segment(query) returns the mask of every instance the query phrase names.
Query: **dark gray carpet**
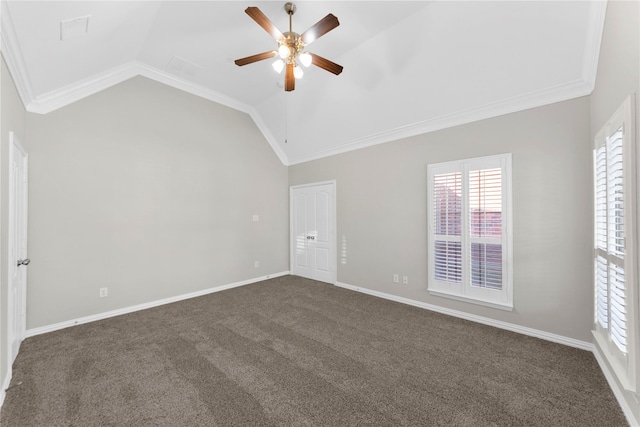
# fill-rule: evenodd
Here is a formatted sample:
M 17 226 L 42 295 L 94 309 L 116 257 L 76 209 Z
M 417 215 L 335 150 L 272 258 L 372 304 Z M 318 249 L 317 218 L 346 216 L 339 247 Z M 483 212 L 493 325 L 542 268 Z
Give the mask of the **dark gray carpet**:
M 287 276 L 214 294 L 30 338 L 23 343 L 0 417 L 1 426 L 271 426 L 366 426 L 623 426 L 627 423 L 591 353 L 345 290 L 323 283 Z

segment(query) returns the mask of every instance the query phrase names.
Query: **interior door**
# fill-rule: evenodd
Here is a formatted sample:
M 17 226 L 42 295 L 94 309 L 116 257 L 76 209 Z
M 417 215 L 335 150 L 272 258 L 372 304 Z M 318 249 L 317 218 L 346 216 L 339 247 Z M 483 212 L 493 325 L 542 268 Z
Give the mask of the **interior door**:
M 334 284 L 336 280 L 336 275 L 335 186 L 334 182 L 291 187 L 291 266 L 292 274 Z
M 9 162 L 9 228 L 8 232 L 9 250 L 8 270 L 9 276 L 8 314 L 9 354 L 8 362 L 10 367 L 18 353 L 20 345 L 25 336 L 26 324 L 26 267 L 30 261 L 27 257 L 27 171 L 28 161 L 27 154 L 13 133 L 10 133 Z

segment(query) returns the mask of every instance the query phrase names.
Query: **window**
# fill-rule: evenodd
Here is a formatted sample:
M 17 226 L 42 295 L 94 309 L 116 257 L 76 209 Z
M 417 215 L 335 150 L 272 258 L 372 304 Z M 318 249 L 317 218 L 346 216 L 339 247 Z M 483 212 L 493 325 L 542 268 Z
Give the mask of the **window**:
M 635 277 L 635 223 L 636 213 L 634 209 L 635 183 L 635 150 L 633 116 L 631 98 L 628 98 L 604 127 L 595 137 L 593 154 L 594 164 L 594 275 L 595 288 L 594 335 L 597 343 L 623 385 L 628 389 L 635 390 L 636 384 L 635 364 L 633 351 L 635 344 L 634 297 L 637 287 Z
M 428 165 L 428 191 L 429 269 L 428 289 L 430 293 L 508 310 L 512 310 L 511 213 L 511 154 Z

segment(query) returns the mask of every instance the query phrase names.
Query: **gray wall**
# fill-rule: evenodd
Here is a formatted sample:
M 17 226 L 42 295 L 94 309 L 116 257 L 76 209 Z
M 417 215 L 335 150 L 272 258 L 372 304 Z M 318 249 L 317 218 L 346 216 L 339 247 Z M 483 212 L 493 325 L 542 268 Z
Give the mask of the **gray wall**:
M 8 172 L 9 132 L 13 131 L 21 143 L 26 147 L 25 134 L 25 123 L 26 113 L 3 58 L 0 67 L 0 96 L 1 102 L 0 109 L 1 113 L 0 132 L 0 244 L 0 385 L 4 384 L 8 371 L 7 363 L 8 341 L 7 322 L 8 276 L 7 270 L 8 254 Z
M 289 184 L 294 185 L 330 179 L 337 179 L 337 215 L 338 253 L 347 253 L 338 262 L 338 281 L 345 283 L 589 342 L 592 315 L 591 254 L 592 205 L 591 160 L 588 97 L 569 101 L 456 127 L 289 167 Z M 427 290 L 426 164 L 504 153 L 513 153 L 513 212 L 514 310 L 509 312 L 429 295 Z M 409 276 L 409 285 L 393 284 L 393 273 Z
M 591 135 L 594 136 L 619 107 L 627 96 L 638 91 L 640 83 L 640 3 L 636 1 L 618 1 L 610 0 L 607 6 L 605 26 L 601 44 L 597 74 L 596 84 L 591 96 Z
M 640 3 L 625 1 L 608 1 L 606 21 L 602 40 L 595 88 L 590 98 L 591 102 L 591 142 L 595 135 L 622 103 L 629 94 L 636 94 L 637 124 L 640 124 L 640 105 L 638 105 L 638 97 L 640 86 Z M 626 404 L 635 418 L 635 423 L 640 425 L 640 405 L 634 396 L 618 384 L 619 389 Z M 640 302 L 635 300 L 636 310 L 640 310 Z M 640 367 L 640 354 L 637 354 L 636 362 Z
M 29 279 L 27 328 L 34 328 L 72 319 L 232 283 L 288 270 L 288 207 L 287 168 L 282 165 L 248 115 L 146 79 L 137 77 L 47 115 L 27 114 L 30 168 L 29 221 Z M 99 287 L 109 287 L 109 297 L 99 298 Z M 252 222 L 252 214 L 260 215 L 260 222 Z M 260 268 L 253 268 L 256 260 L 260 262 Z

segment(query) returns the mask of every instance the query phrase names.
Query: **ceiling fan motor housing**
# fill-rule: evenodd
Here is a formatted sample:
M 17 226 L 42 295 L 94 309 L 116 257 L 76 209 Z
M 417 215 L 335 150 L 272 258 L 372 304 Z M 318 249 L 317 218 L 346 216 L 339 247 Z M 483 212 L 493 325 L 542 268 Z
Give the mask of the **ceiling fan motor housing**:
M 302 52 L 305 46 L 299 34 L 291 31 L 283 34 L 283 37 L 279 41 L 279 46 L 286 46 L 289 50 L 289 55 L 285 58 L 282 59 L 288 63 L 294 62 L 296 57 Z

